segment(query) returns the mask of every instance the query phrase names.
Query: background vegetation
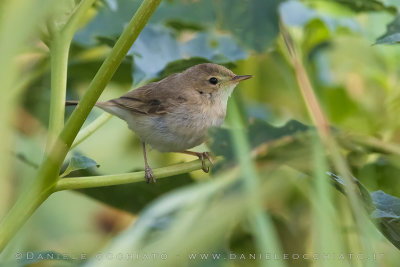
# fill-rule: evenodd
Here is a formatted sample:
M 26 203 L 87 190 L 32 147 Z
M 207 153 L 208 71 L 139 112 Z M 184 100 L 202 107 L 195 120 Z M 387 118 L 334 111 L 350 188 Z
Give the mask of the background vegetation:
M 133 0 L 76 1 L 14 0 L 0 3 L 0 138 L 0 247 L 7 246 L 0 255 L 0 266 L 322 266 L 396 266 L 400 259 L 400 190 L 400 123 L 399 119 L 400 35 L 399 3 L 395 0 L 267 0 L 165 0 L 157 7 L 159 1 L 147 0 L 138 16 L 129 22 L 143 1 Z M 207 144 L 197 147 L 197 151 L 211 150 L 220 160 L 210 174 L 202 173 L 199 161 L 189 156 L 149 152 L 149 160 L 153 168 L 168 167 L 156 170 L 158 184 L 144 184 L 143 161 L 140 142 L 123 121 L 105 114 L 96 108 L 91 111 L 76 140 L 67 125 L 80 129 L 78 121 L 85 119 L 84 110 L 75 117 L 70 106 L 65 109 L 66 126 L 57 140 L 64 126 L 64 99 L 82 99 L 88 91 L 98 93 L 107 85 L 99 100 L 116 97 L 131 89 L 202 62 L 225 64 L 237 74 L 253 74 L 254 78 L 238 86 L 229 102 L 226 122 L 221 129 L 212 129 Z M 63 158 L 49 156 L 60 140 L 73 145 L 60 169 L 61 179 L 51 160 L 62 162 Z M 105 60 L 110 53 L 123 61 L 109 83 L 115 63 Z M 201 258 L 200 253 L 218 253 L 222 259 Z M 132 260 L 116 258 L 131 254 L 140 257 Z M 127 46 L 143 27 L 133 47 Z M 94 93 L 85 102 L 93 104 L 96 98 Z M 115 48 L 126 47 L 127 57 Z M 7 215 L 16 201 L 19 207 Z M 44 260 L 49 254 L 59 260 Z M 249 259 L 256 252 L 257 260 Z M 148 23 L 146 19 L 156 9 Z

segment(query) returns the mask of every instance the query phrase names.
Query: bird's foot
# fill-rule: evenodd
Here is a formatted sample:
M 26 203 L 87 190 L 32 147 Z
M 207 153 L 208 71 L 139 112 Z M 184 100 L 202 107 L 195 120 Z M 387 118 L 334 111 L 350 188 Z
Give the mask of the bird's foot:
M 145 177 L 146 183 L 156 183 L 156 179 L 151 168 L 148 166 L 146 166 L 145 169 Z
M 205 163 L 205 159 L 207 159 L 213 167 L 214 163 L 214 161 L 211 156 L 209 152 L 203 152 L 201 153 L 197 153 L 197 155 L 202 162 L 202 170 L 206 173 L 210 172 L 209 171 L 209 166 L 207 167 Z

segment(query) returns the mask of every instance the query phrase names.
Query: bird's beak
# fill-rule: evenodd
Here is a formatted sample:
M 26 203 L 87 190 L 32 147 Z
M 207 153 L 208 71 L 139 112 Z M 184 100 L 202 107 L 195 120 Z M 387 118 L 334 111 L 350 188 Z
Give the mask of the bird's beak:
M 235 76 L 232 80 L 232 81 L 237 82 L 238 82 L 249 79 L 253 77 L 252 75 L 238 75 L 240 76 Z

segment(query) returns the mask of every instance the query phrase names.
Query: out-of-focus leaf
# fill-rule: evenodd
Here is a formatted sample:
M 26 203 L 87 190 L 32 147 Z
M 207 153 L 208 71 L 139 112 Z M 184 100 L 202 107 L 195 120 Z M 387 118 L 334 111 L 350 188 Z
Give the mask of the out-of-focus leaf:
M 361 31 L 361 27 L 355 19 L 351 17 L 337 16 L 331 15 L 328 13 L 318 12 L 318 9 L 312 8 L 306 5 L 305 3 L 293 0 L 284 2 L 280 5 L 279 10 L 282 20 L 285 25 L 292 26 L 306 26 L 309 28 L 311 27 L 319 31 L 318 27 L 322 24 L 312 25 L 307 25 L 315 21 L 319 21 L 324 24 L 323 27 L 330 31 L 334 31 L 340 28 L 344 28 L 348 29 L 352 31 Z M 304 38 L 307 42 L 307 38 L 315 38 L 311 35 Z M 310 2 L 310 6 L 312 6 L 313 2 Z
M 186 30 L 195 31 L 204 31 L 206 28 L 203 26 L 196 23 L 189 22 L 176 18 L 178 19 L 170 19 L 166 21 L 165 21 L 164 25 L 175 30 L 179 32 L 180 31 Z
M 386 3 L 386 1 L 378 0 L 328 0 L 330 1 L 341 4 L 357 12 L 379 11 L 386 11 L 391 13 L 395 13 L 397 12 L 397 8 L 389 3 Z
M 193 58 L 186 59 L 182 59 L 171 62 L 167 64 L 167 65 L 159 75 L 158 78 L 162 79 L 174 73 L 182 72 L 183 71 L 192 66 L 199 64 L 206 63 L 210 63 L 211 61 L 201 57 L 191 57 Z M 229 69 L 231 69 L 235 67 L 234 63 L 229 62 L 227 63 L 219 63 L 222 65 L 228 68 Z
M 168 263 L 166 259 L 161 263 L 171 266 L 188 266 L 187 257 L 180 256 L 199 251 L 220 251 L 233 226 L 243 219 L 243 211 L 248 209 L 249 202 L 241 200 L 244 192 L 243 187 L 239 184 L 236 174 L 234 177 L 225 175 L 209 181 L 178 189 L 174 192 L 161 197 L 142 210 L 140 215 L 133 226 L 128 229 L 110 244 L 103 253 L 125 253 L 129 251 L 140 251 L 144 253 L 168 254 Z M 115 261 L 99 261 L 94 258 L 87 262 L 86 267 L 115 266 Z M 160 258 L 150 261 L 140 261 L 139 266 L 156 266 Z M 191 266 L 203 266 L 205 262 L 209 266 L 209 261 L 191 259 Z M 120 261 L 117 266 L 132 266 L 132 262 Z M 218 215 L 220 220 L 213 220 L 218 223 L 207 223 Z M 169 257 L 169 255 L 180 255 L 176 257 Z M 184 242 L 174 242 L 174 240 L 181 240 Z M 142 191 L 140 195 L 146 195 Z M 219 216 L 223 212 L 224 216 Z
M 308 7 L 302 3 L 298 1 L 292 1 L 294 0 L 290 1 L 287 1 L 281 4 L 279 8 L 280 13 L 282 20 L 285 24 L 285 25 L 292 26 L 302 26 L 309 22 L 311 20 L 319 16 L 317 11 L 314 9 Z
M 221 18 L 219 18 L 221 23 L 221 28 L 230 31 L 241 41 L 247 46 L 260 52 L 269 47 L 275 40 L 279 32 L 279 24 L 278 7 L 282 0 L 271 0 L 267 1 L 263 0 L 251 0 L 249 1 L 235 0 L 229 1 L 220 1 L 221 9 Z
M 7 266 L 20 267 L 30 266 L 33 264 L 46 261 L 56 261 L 71 262 L 72 260 L 69 256 L 55 252 L 51 251 L 43 251 L 41 252 L 17 252 L 15 255 L 16 262 L 2 263 L 0 263 L 0 267 L 9 267 Z
M 123 32 L 124 26 L 128 23 L 139 6 L 142 1 L 136 0 L 125 1 L 119 0 L 114 0 L 112 1 L 108 1 L 107 5 L 103 5 L 99 10 L 97 15 L 83 28 L 78 31 L 75 35 L 73 41 L 75 43 L 84 46 L 92 46 L 98 44 L 97 39 L 98 36 L 118 36 Z
M 118 8 L 118 2 L 115 0 L 104 0 L 104 1 L 112 11 L 116 11 Z
M 357 179 L 353 178 L 354 183 L 356 184 L 360 191 L 364 206 L 369 213 L 372 220 L 376 223 L 378 228 L 385 237 L 395 246 L 400 250 L 400 199 L 391 195 L 387 194 L 380 190 L 375 192 L 369 193 L 368 189 L 363 186 L 361 182 Z M 330 172 L 327 174 L 333 179 L 334 185 L 339 191 L 345 194 L 345 185 L 341 177 Z
M 309 127 L 297 121 L 293 120 L 289 121 L 285 125 L 280 127 L 276 127 L 264 121 L 258 119 L 251 122 L 249 126 L 246 134 L 252 149 L 253 149 L 262 144 L 281 138 L 285 136 L 291 136 L 297 133 L 307 131 Z M 208 143 L 208 145 L 214 154 L 223 156 L 228 161 L 234 160 L 234 146 L 232 139 L 231 130 L 223 128 L 214 128 L 210 130 L 210 137 Z
M 82 193 L 113 207 L 133 213 L 136 213 L 140 211 L 149 203 L 160 196 L 174 189 L 182 187 L 193 182 L 189 174 L 184 174 L 173 176 L 163 179 L 159 179 L 155 184 L 147 184 L 143 177 L 143 182 L 105 187 L 82 189 L 78 191 Z
M 399 158 L 392 155 L 382 155 L 382 152 L 378 151 L 381 155 L 374 160 L 369 160 L 365 162 L 358 168 L 354 171 L 355 176 L 359 178 L 366 186 L 375 190 L 382 189 L 384 188 L 385 192 L 389 194 L 397 194 L 400 183 L 399 178 L 396 178 L 400 176 L 400 166 L 398 166 Z M 366 152 L 368 156 L 372 153 L 377 153 L 373 150 L 367 150 Z
M 61 177 L 65 177 L 66 176 L 72 172 L 80 170 L 87 169 L 95 167 L 99 167 L 99 166 L 94 160 L 87 157 L 83 155 L 78 154 L 74 154 L 70 160 L 70 161 L 66 169 L 62 174 Z
M 69 64 L 68 73 L 68 81 L 70 86 L 74 82 L 78 82 L 80 83 L 86 81 L 91 81 L 101 65 L 103 61 L 103 58 L 99 58 L 94 60 L 76 60 L 72 59 Z M 115 82 L 121 84 L 132 84 L 132 77 L 131 73 L 132 73 L 133 64 L 132 57 L 129 56 L 124 59 L 114 75 L 110 81 Z
M 216 63 L 221 63 L 234 61 L 245 58 L 247 55 L 229 36 L 218 34 L 198 34 L 191 40 L 184 42 L 177 41 L 170 29 L 159 26 L 148 26 L 142 32 L 128 54 L 133 56 L 134 60 L 134 70 L 133 75 L 135 83 L 145 80 L 157 77 L 170 62 L 192 57 L 202 57 L 209 61 Z
M 367 211 L 371 212 L 371 211 L 375 208 L 373 204 L 372 199 L 368 190 L 358 179 L 354 178 L 353 177 L 353 182 L 356 184 L 360 191 L 364 206 L 366 207 Z M 336 188 L 337 189 L 344 194 L 345 194 L 346 190 L 345 188 L 345 184 L 342 178 L 339 176 L 331 172 L 327 172 L 328 175 L 332 178 L 333 184 Z
M 377 39 L 375 44 L 395 44 L 400 42 L 400 16 L 397 16 L 391 23 L 387 25 L 387 30 L 385 34 L 381 36 Z
M 371 196 L 373 203 L 377 208 L 371 213 L 372 218 L 376 220 L 379 226 L 381 231 L 386 238 L 394 244 L 400 250 L 400 199 L 391 195 L 387 194 L 380 190 L 372 193 L 371 192 Z
M 256 147 L 262 143 L 266 142 L 280 138 L 284 136 L 288 136 L 293 135 L 299 132 L 304 132 L 310 129 L 310 127 L 303 124 L 295 120 L 290 120 L 284 125 L 280 127 L 276 127 L 261 120 L 256 120 L 250 125 L 249 130 L 249 137 L 250 143 L 252 147 Z
M 165 25 L 176 30 L 212 31 L 219 30 L 227 31 L 233 34 L 239 42 L 249 46 L 249 48 L 261 51 L 271 45 L 277 36 L 279 31 L 278 22 L 278 14 L 277 9 L 279 5 L 283 0 L 269 0 L 271 1 L 257 0 L 244 1 L 238 0 L 227 0 L 219 1 L 203 0 L 201 1 L 182 1 L 164 2 L 154 15 L 150 21 L 151 24 Z M 131 16 L 137 8 L 140 1 L 116 1 L 117 10 L 112 10 L 106 6 L 98 11 L 100 12 L 90 24 L 75 35 L 74 41 L 85 46 L 96 44 L 96 40 L 97 36 L 112 36 L 119 35 L 122 31 L 123 27 L 129 20 Z M 183 20 L 181 14 L 186 14 Z M 205 56 L 201 55 L 192 55 L 195 56 Z
M 134 64 L 135 68 L 133 74 L 135 84 L 140 82 L 140 81 L 156 77 L 158 73 L 162 71 L 169 62 L 182 58 L 181 54 L 180 47 L 177 41 L 169 30 L 163 27 L 145 27 L 128 53 L 134 57 Z

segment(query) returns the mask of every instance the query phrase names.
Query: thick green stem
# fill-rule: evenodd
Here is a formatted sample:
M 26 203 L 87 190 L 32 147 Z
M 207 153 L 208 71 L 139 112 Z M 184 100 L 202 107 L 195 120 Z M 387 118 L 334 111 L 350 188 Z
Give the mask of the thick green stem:
M 53 192 L 50 187 L 44 188 L 42 184 L 34 183 L 25 194 L 22 194 L 2 222 L 0 226 L 0 253 L 7 244 L 18 231 L 20 228 L 35 211 L 51 194 Z
M 138 172 L 120 174 L 100 176 L 84 177 L 80 177 L 68 178 L 60 179 L 54 189 L 56 191 L 86 188 L 99 187 L 131 183 L 140 182 L 144 182 L 144 171 L 140 171 Z M 160 168 L 154 169 L 153 168 L 153 172 L 157 179 L 165 178 L 171 176 L 185 173 L 202 169 L 202 164 L 200 160 L 195 160 L 190 162 L 182 163 Z M 217 157 L 217 161 L 221 160 Z
M 46 152 L 49 152 L 57 137 L 60 133 L 63 128 L 64 124 L 65 102 L 67 77 L 68 57 L 69 52 L 70 42 L 65 40 L 61 34 L 56 34 L 52 42 L 51 47 L 51 90 L 50 113 L 47 142 L 46 147 Z
M 48 153 L 54 144 L 57 137 L 61 132 L 64 126 L 65 102 L 67 84 L 67 80 L 68 58 L 70 45 L 74 34 L 78 27 L 79 23 L 88 10 L 96 0 L 82 0 L 70 18 L 62 29 L 53 29 L 53 33 L 51 45 L 51 90 L 50 113 L 48 137 L 46 147 L 46 153 Z
M 42 202 L 49 196 L 50 192 L 56 184 L 61 165 L 73 141 L 95 103 L 134 42 L 162 0 L 144 0 L 132 19 L 125 29 L 109 55 L 100 68 L 89 87 L 81 102 L 68 120 L 59 137 L 51 147 L 50 152 L 46 154 L 44 161 L 38 171 L 37 175 L 28 191 L 24 193 L 0 224 L 0 253 L 8 242 Z

